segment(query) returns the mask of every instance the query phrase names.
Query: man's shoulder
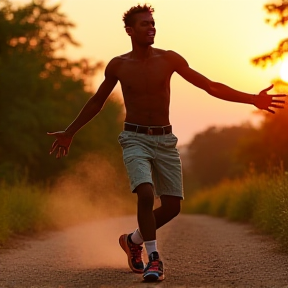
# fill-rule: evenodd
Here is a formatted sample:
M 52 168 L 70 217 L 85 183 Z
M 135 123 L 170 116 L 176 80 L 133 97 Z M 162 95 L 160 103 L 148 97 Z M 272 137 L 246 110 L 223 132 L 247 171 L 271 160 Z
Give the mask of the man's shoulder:
M 121 61 L 130 59 L 131 52 L 127 52 L 129 53 L 122 54 L 117 56 L 113 58 L 112 61 L 114 58 L 115 63 L 117 60 L 118 62 Z
M 121 55 L 117 56 L 116 56 L 110 60 L 106 67 L 106 70 L 115 71 L 115 69 L 119 68 L 120 67 L 122 62 L 124 61 L 122 60 L 128 59 L 128 58 L 127 54 L 130 54 L 129 53 Z
M 177 53 L 172 50 L 166 50 L 158 48 L 153 48 L 154 53 L 155 55 L 164 56 L 168 56 L 177 55 Z
M 155 48 L 154 47 L 155 55 L 161 56 L 159 57 L 164 57 L 167 61 L 171 62 L 176 63 L 180 60 L 184 58 L 179 54 L 172 50 L 166 50 Z
M 166 50 L 166 55 L 172 57 L 183 57 L 181 55 L 176 52 L 172 50 Z

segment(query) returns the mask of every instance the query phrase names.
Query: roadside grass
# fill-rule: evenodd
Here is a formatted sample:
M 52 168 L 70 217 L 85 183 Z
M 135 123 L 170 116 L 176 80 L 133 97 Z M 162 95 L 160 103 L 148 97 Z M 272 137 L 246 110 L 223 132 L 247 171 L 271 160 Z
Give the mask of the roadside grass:
M 212 216 L 225 217 L 232 221 L 250 222 L 261 231 L 271 235 L 279 241 L 282 245 L 284 250 L 288 251 L 287 245 L 288 241 L 288 177 L 282 173 L 277 175 L 250 175 L 243 179 L 233 180 L 228 180 L 224 181 L 217 186 L 202 190 L 198 192 L 185 201 L 184 212 L 189 213 L 207 214 Z
M 69 188 L 59 191 L 54 188 L 43 187 L 40 185 L 32 185 L 23 180 L 12 185 L 8 185 L 4 183 L 0 184 L 0 247 L 9 239 L 14 235 L 29 235 L 43 231 L 64 229 L 64 228 L 95 219 L 99 219 L 113 215 L 112 211 L 108 214 L 103 212 L 104 208 L 108 212 L 108 208 L 99 207 L 93 200 L 89 199 L 90 195 L 83 193 L 83 191 L 69 192 Z M 118 209 L 113 205 L 114 215 Z M 75 186 L 70 189 L 77 190 Z M 115 206 L 117 203 L 117 198 L 114 202 Z
M 45 206 L 47 202 L 47 195 L 40 187 L 29 185 L 24 180 L 11 186 L 1 182 L 0 187 L 0 244 L 3 244 L 12 234 L 21 234 L 29 232 L 37 232 L 47 227 L 49 220 L 45 212 Z
M 51 229 L 60 229 L 96 218 L 113 216 L 132 212 L 130 202 L 130 208 L 115 198 L 101 202 L 97 195 L 97 205 L 90 199 L 91 195 L 84 195 L 81 189 L 76 193 L 71 193 L 72 187 L 75 191 L 78 186 L 68 187 L 66 193 L 62 186 L 60 191 L 53 191 L 40 185 L 30 185 L 24 180 L 18 182 L 12 186 L 4 183 L 0 183 L 0 244 L 4 243 L 14 234 L 22 234 L 38 232 Z M 207 214 L 219 217 L 225 217 L 234 221 L 250 222 L 261 231 L 273 235 L 282 245 L 284 250 L 288 251 L 288 177 L 281 172 L 277 175 L 250 175 L 243 179 L 233 180 L 227 180 L 218 185 L 198 192 L 185 201 L 184 212 L 189 213 Z M 85 190 L 90 190 L 88 185 Z
M 113 181 L 102 183 L 104 181 L 95 182 L 95 177 L 76 177 L 75 174 L 68 177 L 60 178 L 58 182 L 51 187 L 48 185 L 33 185 L 29 183 L 24 179 L 12 184 L 0 183 L 0 247 L 4 245 L 14 235 L 30 235 L 34 233 L 51 230 L 55 230 L 64 229 L 71 226 L 90 221 L 134 213 L 134 205 L 132 205 L 131 199 L 127 199 L 120 193 L 123 188 L 119 184 L 116 188 Z M 104 192 L 106 187 L 110 194 Z M 95 173 L 94 169 L 91 173 Z

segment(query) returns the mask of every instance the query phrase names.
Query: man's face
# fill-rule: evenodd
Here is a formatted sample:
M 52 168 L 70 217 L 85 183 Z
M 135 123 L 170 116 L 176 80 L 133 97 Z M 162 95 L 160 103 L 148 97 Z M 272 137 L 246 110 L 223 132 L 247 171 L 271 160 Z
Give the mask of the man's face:
M 131 39 L 137 43 L 137 44 L 146 46 L 148 45 L 152 45 L 154 42 L 154 38 L 156 33 L 155 24 L 154 20 L 150 12 L 145 12 L 143 13 L 138 13 L 134 16 L 135 18 L 135 23 L 131 29 L 131 33 L 127 33 L 131 36 Z

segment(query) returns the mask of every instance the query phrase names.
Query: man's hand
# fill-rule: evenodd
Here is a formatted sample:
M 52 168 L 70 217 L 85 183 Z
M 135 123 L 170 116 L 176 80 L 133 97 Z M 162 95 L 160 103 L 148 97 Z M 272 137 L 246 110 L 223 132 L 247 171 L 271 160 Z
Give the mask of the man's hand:
M 53 143 L 50 152 L 50 156 L 55 150 L 56 152 L 56 157 L 57 159 L 68 155 L 69 150 L 73 137 L 65 131 L 60 131 L 58 132 L 53 132 L 51 133 L 47 132 L 47 135 L 55 136 L 56 138 L 56 139 Z
M 284 94 L 280 94 L 268 95 L 267 92 L 268 91 L 272 89 L 274 85 L 272 85 L 267 88 L 263 90 L 258 94 L 260 95 L 255 95 L 253 98 L 253 103 L 257 108 L 262 109 L 274 114 L 276 112 L 270 108 L 284 108 L 285 100 L 278 100 L 273 98 L 281 97 L 285 97 L 288 95 Z

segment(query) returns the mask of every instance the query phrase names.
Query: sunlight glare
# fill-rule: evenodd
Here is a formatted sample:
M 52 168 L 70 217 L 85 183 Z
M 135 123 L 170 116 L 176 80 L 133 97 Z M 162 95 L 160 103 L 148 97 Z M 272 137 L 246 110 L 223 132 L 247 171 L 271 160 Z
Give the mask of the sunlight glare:
M 288 58 L 286 58 L 282 63 L 280 71 L 280 76 L 283 81 L 288 82 Z

